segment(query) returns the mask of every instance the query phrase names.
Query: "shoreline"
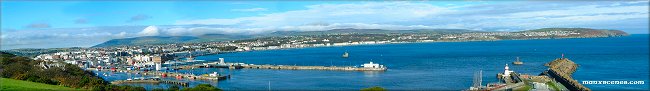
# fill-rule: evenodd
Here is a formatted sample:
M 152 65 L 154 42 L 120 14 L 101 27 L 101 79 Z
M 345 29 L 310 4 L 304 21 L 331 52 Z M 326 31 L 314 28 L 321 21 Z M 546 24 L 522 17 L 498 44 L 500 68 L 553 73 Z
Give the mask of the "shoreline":
M 197 54 L 197 58 L 199 56 L 206 56 L 222 54 L 231 53 L 247 52 L 262 51 L 283 50 L 303 49 L 306 48 L 319 48 L 336 47 L 340 47 L 359 46 L 380 45 L 402 44 L 410 44 L 431 43 L 449 43 L 470 42 L 485 42 L 506 41 L 511 41 L 532 40 L 546 40 L 567 39 L 582 39 L 603 38 L 613 38 L 628 37 L 633 35 L 629 35 L 627 36 L 618 36 L 598 37 L 578 37 L 558 38 L 538 38 L 518 39 L 509 39 L 489 40 L 472 40 L 452 41 L 431 41 L 401 42 L 390 42 L 384 43 L 364 44 L 359 44 L 341 45 L 337 45 L 317 46 L 303 47 L 289 48 L 269 49 L 260 50 L 240 51 L 229 51 L 217 53 Z M 633 34 L 636 35 L 650 35 L 650 34 Z M 216 61 L 214 60 L 204 60 L 207 61 Z M 186 57 L 178 57 L 181 58 L 188 58 Z

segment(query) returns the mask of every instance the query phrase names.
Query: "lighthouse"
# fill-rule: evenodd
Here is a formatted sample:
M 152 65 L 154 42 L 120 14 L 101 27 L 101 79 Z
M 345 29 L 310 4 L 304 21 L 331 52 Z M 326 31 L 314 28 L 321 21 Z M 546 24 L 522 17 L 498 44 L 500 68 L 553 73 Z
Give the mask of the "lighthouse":
M 505 70 L 503 74 L 503 77 L 507 77 L 510 76 L 510 73 L 515 71 L 510 71 L 508 65 L 509 64 L 505 64 L 504 70 L 505 68 Z

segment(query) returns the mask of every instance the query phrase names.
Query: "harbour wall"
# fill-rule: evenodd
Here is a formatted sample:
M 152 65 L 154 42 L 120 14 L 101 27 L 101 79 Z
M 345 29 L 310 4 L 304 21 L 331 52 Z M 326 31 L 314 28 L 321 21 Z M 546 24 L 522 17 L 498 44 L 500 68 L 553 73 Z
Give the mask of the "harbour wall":
M 554 79 L 563 85 L 568 89 L 572 91 L 590 91 L 590 89 L 581 84 L 576 80 L 574 80 L 571 76 L 576 70 L 578 65 L 566 58 L 560 58 L 546 64 L 544 65 L 549 67 L 550 68 L 543 73 Z
M 200 64 L 192 65 L 178 66 L 174 68 L 177 69 L 182 69 L 203 68 L 224 68 L 239 69 L 243 68 L 252 69 L 266 69 L 287 70 L 330 70 L 349 71 L 384 71 L 388 69 L 386 68 L 374 68 L 358 67 L 346 66 L 342 67 L 334 66 L 302 66 L 282 65 L 267 65 L 269 64 L 263 65 L 242 64 L 234 63 L 224 63 L 222 64 Z

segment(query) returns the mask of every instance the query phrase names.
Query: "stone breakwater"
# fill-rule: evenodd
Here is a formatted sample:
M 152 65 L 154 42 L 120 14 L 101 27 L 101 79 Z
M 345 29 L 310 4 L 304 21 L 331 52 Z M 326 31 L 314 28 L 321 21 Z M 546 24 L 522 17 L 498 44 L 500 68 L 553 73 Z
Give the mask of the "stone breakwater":
M 286 70 L 325 70 L 346 71 L 384 71 L 388 69 L 383 67 L 381 68 L 362 67 L 342 66 L 344 67 L 332 66 L 306 66 L 286 65 L 272 65 L 268 64 L 260 65 L 249 64 L 241 63 L 221 63 L 223 64 L 215 63 L 204 63 L 206 64 L 201 64 L 187 65 L 174 67 L 174 69 L 184 69 L 205 68 L 223 68 L 240 69 L 244 68 L 251 69 L 265 69 Z
M 572 91 L 590 91 L 590 89 L 586 87 L 581 84 L 576 80 L 573 79 L 571 75 L 577 70 L 578 65 L 572 61 L 566 58 L 559 58 L 551 62 L 544 64 L 550 68 L 543 73 L 544 74 L 545 74 L 559 82 L 563 85 L 568 89 Z

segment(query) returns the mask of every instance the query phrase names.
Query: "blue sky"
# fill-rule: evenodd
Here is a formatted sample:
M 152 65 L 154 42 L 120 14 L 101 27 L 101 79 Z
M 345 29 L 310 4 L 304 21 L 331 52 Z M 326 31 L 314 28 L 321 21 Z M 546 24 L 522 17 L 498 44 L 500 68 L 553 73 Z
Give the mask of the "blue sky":
M 529 29 L 556 27 L 578 27 L 604 29 L 615 29 L 637 34 L 648 34 L 648 0 L 636 1 L 521 1 L 471 1 L 381 1 L 377 2 L 365 1 L 336 1 L 332 2 L 318 1 L 3 1 L 1 7 L 2 49 L 29 48 L 78 47 L 88 47 L 111 39 L 144 36 L 196 36 L 206 34 L 259 34 L 277 31 L 318 31 L 341 28 L 384 29 L 400 30 L 405 29 L 432 29 L 441 28 L 468 29 L 486 31 L 519 31 Z

